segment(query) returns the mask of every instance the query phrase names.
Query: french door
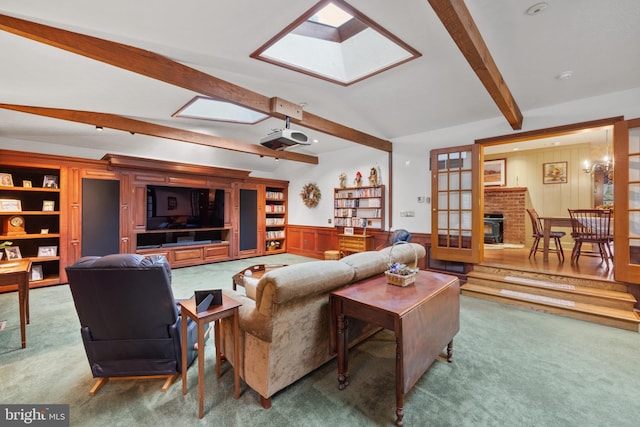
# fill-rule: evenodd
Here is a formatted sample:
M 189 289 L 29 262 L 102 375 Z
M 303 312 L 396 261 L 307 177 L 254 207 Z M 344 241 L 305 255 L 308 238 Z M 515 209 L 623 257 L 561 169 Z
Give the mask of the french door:
M 631 283 L 640 283 L 640 119 L 625 120 L 614 123 L 614 157 L 615 161 L 614 184 L 614 275 L 616 280 Z
M 484 230 L 483 213 L 483 177 L 480 171 L 482 148 L 479 144 L 433 150 L 430 155 L 431 171 L 432 205 L 432 222 L 431 255 L 434 259 L 464 262 L 469 263 L 480 263 L 483 259 Z

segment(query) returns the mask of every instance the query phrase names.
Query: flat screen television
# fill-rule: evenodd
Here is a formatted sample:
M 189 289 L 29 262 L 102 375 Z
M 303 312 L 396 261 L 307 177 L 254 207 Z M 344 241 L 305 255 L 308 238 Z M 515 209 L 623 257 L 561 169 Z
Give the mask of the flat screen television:
M 146 230 L 162 230 L 204 228 L 224 227 L 224 203 L 225 195 L 223 189 L 212 189 L 147 185 L 147 213 Z

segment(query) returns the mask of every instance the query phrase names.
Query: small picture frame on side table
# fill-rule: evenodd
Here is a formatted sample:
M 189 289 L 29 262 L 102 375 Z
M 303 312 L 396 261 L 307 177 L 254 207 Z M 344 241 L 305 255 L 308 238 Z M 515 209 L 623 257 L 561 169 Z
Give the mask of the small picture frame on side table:
M 14 186 L 13 182 L 12 175 L 8 173 L 0 173 L 0 186 L 7 187 L 12 187 Z
M 55 201 L 48 200 L 44 200 L 43 203 L 42 211 L 54 211 L 55 209 Z
M 53 175 L 45 175 L 43 181 L 43 188 L 58 188 L 58 177 Z
M 39 281 L 44 279 L 42 265 L 33 265 L 31 270 L 30 281 Z
M 21 205 L 21 201 L 17 199 L 0 199 L 0 212 L 21 212 L 22 210 Z
M 22 256 L 19 247 L 15 246 L 11 247 L 5 247 L 5 251 L 7 258 L 7 260 L 15 260 L 22 259 Z
M 344 234 L 347 235 L 353 235 L 354 233 L 354 228 L 352 227 L 345 227 L 344 230 Z
M 57 256 L 57 246 L 40 246 L 39 248 L 38 246 L 38 251 L 37 256 L 40 257 L 53 257 Z

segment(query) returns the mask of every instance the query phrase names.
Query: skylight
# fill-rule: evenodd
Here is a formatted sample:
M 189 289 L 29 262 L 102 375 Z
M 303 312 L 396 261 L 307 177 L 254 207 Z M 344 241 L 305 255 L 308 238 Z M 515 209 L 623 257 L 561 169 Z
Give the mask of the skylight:
M 421 54 L 342 0 L 322 0 L 286 28 L 293 30 L 284 30 L 275 36 L 252 54 L 251 57 L 306 74 L 346 86 L 354 83 L 418 57 Z
M 173 117 L 191 118 L 238 123 L 254 124 L 268 118 L 268 115 L 231 103 L 210 98 L 197 96 L 175 113 Z
M 315 22 L 333 27 L 338 28 L 354 17 L 338 7 L 334 3 L 329 3 L 308 19 L 308 21 Z

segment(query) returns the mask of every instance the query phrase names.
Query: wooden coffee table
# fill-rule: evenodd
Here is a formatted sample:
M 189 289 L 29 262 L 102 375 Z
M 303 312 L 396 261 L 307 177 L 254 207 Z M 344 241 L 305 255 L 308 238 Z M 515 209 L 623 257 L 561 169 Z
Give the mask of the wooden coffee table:
M 434 272 L 419 271 L 414 284 L 402 287 L 387 284 L 384 274 L 371 278 L 331 293 L 330 298 L 331 314 L 330 319 L 332 351 L 337 351 L 339 390 L 343 389 L 349 384 L 348 373 L 347 323 L 349 318 L 359 319 L 395 332 L 396 339 L 396 425 L 402 426 L 404 412 L 404 396 L 431 365 L 446 346 L 447 350 L 447 361 L 452 362 L 452 352 L 453 338 L 459 330 L 459 278 Z
M 250 277 L 254 279 L 259 279 L 267 272 L 279 268 L 287 266 L 286 264 L 257 264 L 244 269 L 237 273 L 232 277 L 233 285 L 233 290 L 237 290 L 237 286 L 244 287 L 244 277 Z

